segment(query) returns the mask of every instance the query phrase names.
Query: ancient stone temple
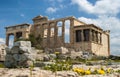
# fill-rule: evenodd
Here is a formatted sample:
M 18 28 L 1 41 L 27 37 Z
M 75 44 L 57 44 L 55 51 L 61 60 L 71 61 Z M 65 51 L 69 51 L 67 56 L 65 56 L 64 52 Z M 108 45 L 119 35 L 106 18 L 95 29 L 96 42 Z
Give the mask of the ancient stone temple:
M 110 54 L 110 40 L 109 35 L 110 31 L 108 30 L 104 31 L 99 27 L 93 24 L 87 24 L 81 21 L 80 21 L 74 17 L 73 16 L 69 17 L 62 18 L 58 19 L 50 20 L 46 17 L 44 16 L 38 16 L 34 18 L 33 19 L 33 25 L 27 24 L 23 24 L 7 27 L 6 28 L 6 43 L 8 46 L 9 36 L 10 35 L 14 35 L 14 40 L 21 37 L 24 38 L 28 38 L 28 35 L 31 33 L 33 33 L 36 37 L 40 35 L 43 38 L 42 45 L 43 48 L 50 48 L 52 49 L 61 47 L 72 48 L 76 50 L 77 51 L 86 51 L 91 52 L 97 55 L 102 56 L 109 56 Z

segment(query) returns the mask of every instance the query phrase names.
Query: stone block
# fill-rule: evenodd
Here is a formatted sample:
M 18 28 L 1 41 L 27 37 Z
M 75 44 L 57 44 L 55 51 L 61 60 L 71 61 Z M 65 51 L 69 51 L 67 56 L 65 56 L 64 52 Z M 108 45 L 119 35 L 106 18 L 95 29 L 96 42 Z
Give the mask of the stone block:
M 18 46 L 27 47 L 31 47 L 31 42 L 29 41 L 18 41 L 14 43 L 14 46 Z
M 8 61 L 13 60 L 13 56 L 11 54 L 7 54 L 5 57 L 5 60 Z
M 67 48 L 63 47 L 59 47 L 61 48 L 56 48 L 55 51 L 60 52 L 60 53 L 65 54 L 69 52 Z
M 49 61 L 50 60 L 50 56 L 48 55 L 44 55 L 43 59 L 45 60 L 43 61 Z
M 22 61 L 22 62 L 27 60 L 27 56 L 26 56 L 23 54 L 21 54 L 20 57 L 20 61 Z
M 25 55 L 29 61 L 30 60 L 35 61 L 36 55 L 26 53 L 22 54 Z
M 14 46 L 10 49 L 7 49 L 6 47 L 7 52 L 5 60 L 5 63 L 6 67 L 29 67 L 31 65 L 32 61 L 35 61 L 36 57 L 36 53 L 31 46 L 31 43 L 28 41 L 17 41 L 19 42 L 15 42 Z
M 5 64 L 6 67 L 11 67 L 15 64 L 16 64 L 14 61 L 14 60 L 12 55 L 6 55 L 4 64 Z
M 31 53 L 31 48 L 29 47 L 19 47 L 19 52 L 22 53 Z
M 20 55 L 18 54 L 13 54 L 13 57 L 15 61 L 20 61 Z
M 27 61 L 26 62 L 27 65 L 25 66 L 29 66 L 27 67 L 32 66 L 33 66 L 33 61 L 29 60 Z
M 10 51 L 11 51 L 12 54 L 18 54 L 19 52 L 19 47 L 15 46 L 13 46 Z
M 7 47 L 5 48 L 6 54 L 10 54 L 11 53 L 10 48 Z

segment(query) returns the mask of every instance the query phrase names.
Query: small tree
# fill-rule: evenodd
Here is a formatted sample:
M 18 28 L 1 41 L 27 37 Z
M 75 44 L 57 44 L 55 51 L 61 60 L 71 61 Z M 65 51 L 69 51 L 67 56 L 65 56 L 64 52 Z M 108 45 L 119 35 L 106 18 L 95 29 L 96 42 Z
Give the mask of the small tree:
M 31 41 L 32 46 L 38 49 L 41 49 L 41 45 L 42 39 L 40 34 L 36 37 L 32 34 L 30 34 L 29 37 L 29 41 Z
M 18 38 L 14 41 L 16 42 L 17 41 L 31 41 L 32 47 L 34 47 L 38 49 L 41 49 L 41 45 L 42 39 L 40 33 L 36 38 L 33 34 L 29 34 L 29 38 L 27 39 L 22 38 Z

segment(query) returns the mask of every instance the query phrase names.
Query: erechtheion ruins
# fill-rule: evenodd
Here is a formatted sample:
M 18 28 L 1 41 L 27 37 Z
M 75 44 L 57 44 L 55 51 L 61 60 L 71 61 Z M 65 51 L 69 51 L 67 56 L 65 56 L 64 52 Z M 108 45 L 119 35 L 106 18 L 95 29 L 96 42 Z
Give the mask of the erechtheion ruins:
M 97 55 L 104 56 L 109 56 L 110 54 L 110 37 L 109 35 L 110 31 L 108 30 L 104 31 L 99 27 L 93 24 L 87 24 L 81 21 L 80 21 L 74 17 L 73 16 L 69 17 L 62 18 L 58 19 L 50 20 L 45 16 L 38 16 L 34 18 L 33 19 L 33 24 L 21 24 L 13 26 L 6 27 L 6 45 L 9 45 L 9 37 L 10 35 L 14 35 L 14 40 L 16 40 L 16 38 L 20 38 L 20 37 L 24 38 L 28 38 L 29 37 L 28 35 L 32 33 L 37 37 L 37 36 L 41 35 L 42 39 L 43 37 L 42 46 L 44 48 L 57 48 L 61 47 L 72 48 L 76 50 L 77 51 L 88 51 L 93 53 Z

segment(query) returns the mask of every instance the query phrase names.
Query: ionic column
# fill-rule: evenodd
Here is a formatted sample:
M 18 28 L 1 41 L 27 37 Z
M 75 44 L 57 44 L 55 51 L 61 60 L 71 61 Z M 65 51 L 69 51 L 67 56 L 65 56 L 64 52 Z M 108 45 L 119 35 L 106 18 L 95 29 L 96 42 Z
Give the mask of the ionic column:
M 48 22 L 47 27 L 47 44 L 48 48 L 50 44 L 50 36 L 51 32 L 50 28 L 50 24 Z
M 93 39 L 94 37 L 94 42 L 96 42 L 96 33 L 97 32 L 93 31 L 94 36 Z
M 56 49 L 57 45 L 57 41 L 58 31 L 57 26 L 57 22 L 55 22 L 54 29 L 55 33 L 54 31 L 54 46 Z
M 92 38 L 91 36 L 92 39 L 92 43 L 94 40 L 94 31 L 92 29 Z
M 73 19 L 70 19 L 70 43 L 73 44 L 74 44 L 74 29 L 73 26 L 74 28 L 74 23 Z
M 10 35 L 6 34 L 6 45 L 9 46 L 9 36 Z
M 102 42 L 102 34 L 100 32 L 100 45 Z
M 92 39 L 92 30 L 90 28 L 89 35 L 89 40 L 91 43 Z
M 40 32 L 42 38 L 43 36 L 44 38 L 44 25 L 42 24 L 40 28 L 41 34 Z
M 81 30 L 81 34 L 82 38 L 81 37 L 83 43 L 84 39 L 84 35 L 83 30 Z
M 65 39 L 64 35 L 65 37 L 65 20 L 63 20 L 62 23 L 62 44 L 64 45 L 65 40 L 63 39 Z
M 15 42 L 17 38 L 16 37 L 16 33 L 14 33 L 14 42 Z
M 27 36 L 27 31 L 23 31 L 25 32 L 22 32 L 22 38 L 25 38 L 26 40 Z
M 98 43 L 100 43 L 100 33 L 98 31 Z

